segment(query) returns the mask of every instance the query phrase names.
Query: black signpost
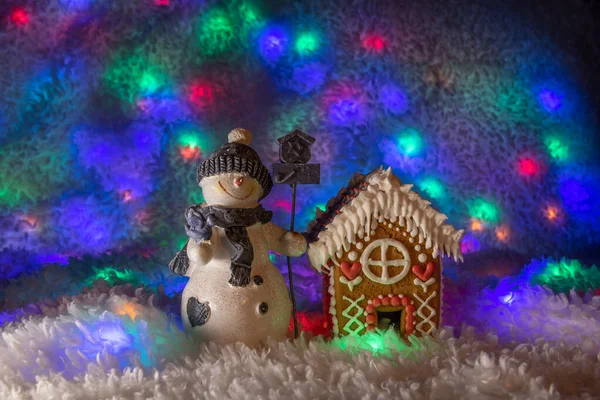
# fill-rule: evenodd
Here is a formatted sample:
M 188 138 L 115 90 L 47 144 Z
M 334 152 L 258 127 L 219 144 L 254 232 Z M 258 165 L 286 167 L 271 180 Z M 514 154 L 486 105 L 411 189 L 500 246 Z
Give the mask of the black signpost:
M 301 131 L 297 129 L 278 139 L 280 146 L 279 154 L 281 163 L 273 165 L 274 184 L 291 184 L 292 192 L 291 217 L 290 231 L 294 231 L 296 188 L 297 184 L 320 184 L 320 164 L 307 164 L 311 157 L 311 153 L 310 146 L 314 143 L 315 139 Z M 290 295 L 293 308 L 294 330 L 294 337 L 298 338 L 298 331 L 296 311 L 296 305 L 293 284 L 293 278 L 291 266 L 291 259 L 288 255 L 287 260 L 288 272 L 290 287 Z

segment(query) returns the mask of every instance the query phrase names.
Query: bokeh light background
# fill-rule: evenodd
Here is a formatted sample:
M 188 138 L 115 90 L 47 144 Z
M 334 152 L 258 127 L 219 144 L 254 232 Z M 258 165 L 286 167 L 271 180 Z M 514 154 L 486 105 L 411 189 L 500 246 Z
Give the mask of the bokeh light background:
M 255 133 L 253 145 L 267 166 L 278 161 L 277 138 L 297 127 L 316 138 L 312 162 L 321 163 L 322 185 L 298 187 L 296 226 L 302 231 L 326 201 L 349 181 L 353 172 L 366 173 L 384 164 L 447 215 L 454 226 L 465 229 L 465 264 L 458 269 L 448 264 L 447 277 L 458 281 L 465 270 L 493 284 L 488 295 L 505 305 L 517 298 L 519 285 L 547 285 L 556 291 L 600 289 L 600 274 L 592 264 L 600 258 L 600 168 L 598 142 L 598 77 L 594 75 L 599 59 L 592 13 L 586 2 L 461 1 L 449 0 L 354 2 L 233 0 L 217 2 L 197 0 L 8 0 L 0 4 L 0 299 L 2 323 L 44 311 L 38 300 L 79 293 L 101 279 L 111 285 L 129 283 L 176 297 L 188 279 L 171 275 L 166 265 L 185 242 L 183 210 L 203 197 L 195 181 L 195 165 L 224 142 L 230 129 L 241 126 Z M 299 309 L 319 310 L 322 283 L 302 257 L 294 261 Z M 274 211 L 276 223 L 289 225 L 291 204 L 289 187 L 276 187 L 262 205 Z M 285 258 L 273 253 L 270 258 L 285 272 Z M 511 273 L 517 277 L 499 284 L 492 279 Z M 117 325 L 114 335 L 128 328 Z

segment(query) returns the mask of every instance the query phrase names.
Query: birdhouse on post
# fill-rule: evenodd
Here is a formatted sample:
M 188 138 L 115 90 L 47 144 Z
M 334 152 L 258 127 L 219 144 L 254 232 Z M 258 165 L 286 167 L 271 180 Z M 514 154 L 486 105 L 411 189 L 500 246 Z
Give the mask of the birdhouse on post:
M 307 164 L 311 157 L 311 145 L 315 142 L 314 138 L 297 129 L 278 139 L 280 146 L 279 153 L 281 164 L 275 164 L 273 169 L 274 175 L 275 184 L 316 184 L 320 183 L 320 168 L 319 164 Z
M 292 189 L 292 195 L 291 216 L 290 231 L 294 231 L 296 188 L 298 184 L 320 184 L 320 164 L 307 164 L 311 157 L 311 151 L 310 146 L 315 142 L 314 138 L 297 129 L 278 139 L 280 147 L 279 154 L 281 163 L 273 164 L 273 175 L 275 184 L 289 184 Z M 298 327 L 296 315 L 296 305 L 293 286 L 293 277 L 290 257 L 287 257 L 288 275 L 290 286 L 290 295 L 293 307 L 294 333 L 294 337 L 298 338 Z
M 280 146 L 280 159 L 283 163 L 292 164 L 306 164 L 311 158 L 311 151 L 310 146 L 314 143 L 315 139 L 309 136 L 301 131 L 297 129 L 278 139 Z

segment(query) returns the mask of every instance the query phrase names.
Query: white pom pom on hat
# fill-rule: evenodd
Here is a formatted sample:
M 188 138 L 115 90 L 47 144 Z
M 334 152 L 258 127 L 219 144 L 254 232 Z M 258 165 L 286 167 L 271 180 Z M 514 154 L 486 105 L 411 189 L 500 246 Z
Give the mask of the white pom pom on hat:
M 250 146 L 252 139 L 252 133 L 244 128 L 235 128 L 229 132 L 228 137 L 228 143 L 237 143 L 246 145 Z

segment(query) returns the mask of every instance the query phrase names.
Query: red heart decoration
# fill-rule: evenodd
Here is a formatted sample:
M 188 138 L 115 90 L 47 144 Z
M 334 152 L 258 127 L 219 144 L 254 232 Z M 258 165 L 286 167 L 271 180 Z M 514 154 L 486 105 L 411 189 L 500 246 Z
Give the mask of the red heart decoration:
M 428 262 L 430 263 L 427 263 L 425 271 L 424 272 L 422 268 L 420 265 L 416 265 L 412 266 L 412 270 L 413 274 L 417 276 L 418 278 L 424 282 L 428 280 L 431 276 L 434 270 L 435 266 L 436 265 L 432 262 Z
M 351 265 L 350 264 L 350 263 L 344 261 L 340 263 L 340 267 L 343 273 L 348 279 L 353 280 L 359 273 L 362 268 L 361 264 L 356 262 Z

